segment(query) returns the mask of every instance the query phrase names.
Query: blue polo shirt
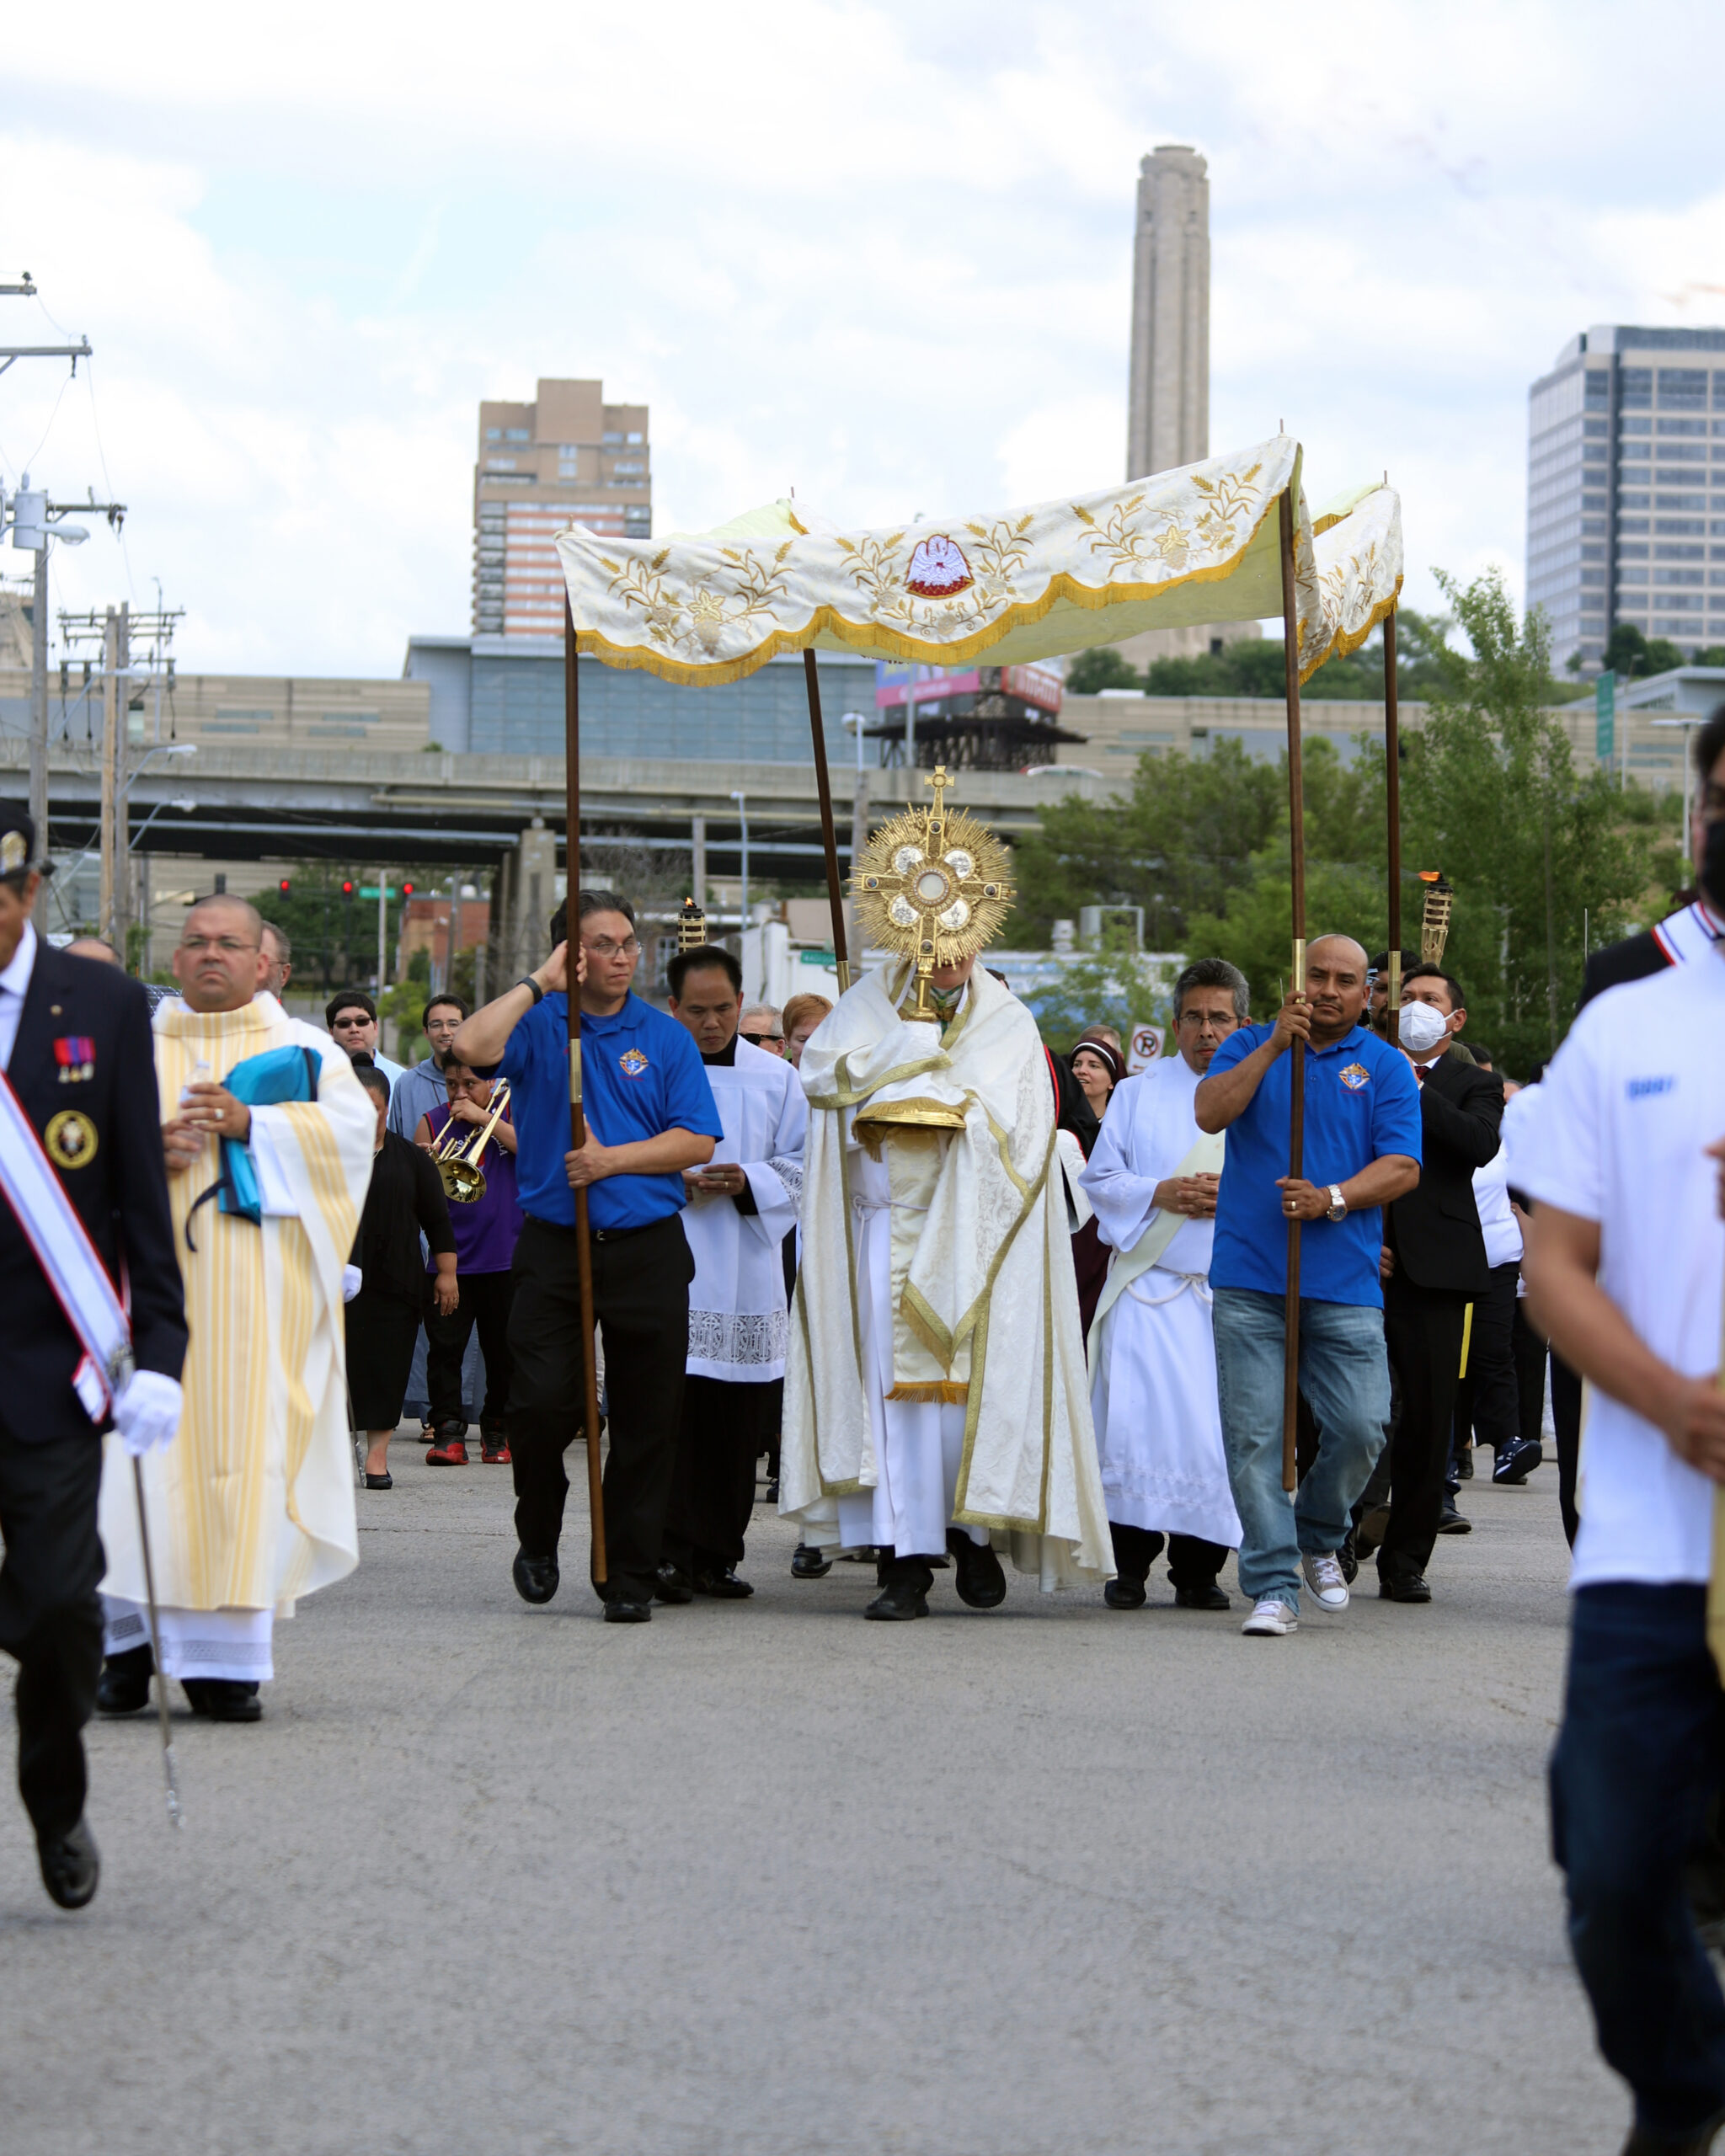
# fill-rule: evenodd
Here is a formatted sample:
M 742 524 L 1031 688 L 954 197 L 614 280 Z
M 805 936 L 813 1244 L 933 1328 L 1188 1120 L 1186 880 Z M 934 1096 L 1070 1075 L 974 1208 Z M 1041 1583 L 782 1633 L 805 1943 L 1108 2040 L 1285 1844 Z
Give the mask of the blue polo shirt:
M 1306 1050 L 1303 1169 L 1306 1179 L 1320 1186 L 1341 1184 L 1387 1153 L 1423 1159 L 1418 1085 L 1403 1054 L 1378 1036 L 1356 1027 L 1337 1042 Z M 1246 1110 L 1227 1129 L 1210 1275 L 1212 1284 L 1283 1294 L 1286 1292 L 1287 1221 L 1276 1181 L 1288 1173 L 1293 1054 L 1276 1057 Z M 1379 1262 L 1383 1241 L 1381 1208 L 1350 1211 L 1342 1222 L 1305 1221 L 1300 1230 L 1300 1292 L 1303 1299 L 1382 1307 Z M 1271 1036 L 1273 1026 L 1241 1026 L 1218 1047 L 1206 1075 L 1215 1075 L 1237 1064 Z
M 724 1134 L 698 1049 L 685 1027 L 630 993 L 619 1011 L 607 1017 L 582 1016 L 583 1103 L 590 1131 L 607 1146 L 648 1139 L 676 1127 L 718 1139 Z M 511 1033 L 499 1068 L 512 1087 L 511 1116 L 518 1134 L 517 1176 L 520 1204 L 526 1214 L 551 1224 L 574 1226 L 576 1209 L 563 1165 L 570 1139 L 566 996 L 553 992 L 524 1015 Z M 589 1220 L 596 1230 L 638 1228 L 680 1213 L 686 1200 L 681 1175 L 675 1172 L 610 1177 L 589 1187 Z

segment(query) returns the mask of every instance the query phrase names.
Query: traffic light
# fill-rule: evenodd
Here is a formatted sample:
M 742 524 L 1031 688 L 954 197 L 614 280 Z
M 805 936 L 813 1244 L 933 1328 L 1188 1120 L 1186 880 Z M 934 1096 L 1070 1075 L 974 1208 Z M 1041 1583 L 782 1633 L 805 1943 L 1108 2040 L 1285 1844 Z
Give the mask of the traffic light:
M 408 899 L 414 895 L 415 886 L 411 881 L 404 881 L 402 886 L 402 893 L 403 899 Z
M 291 896 L 291 885 L 290 878 L 284 878 L 279 880 L 278 889 L 280 894 L 285 898 Z
M 355 887 L 352 880 L 344 880 L 340 886 L 342 894 L 344 899 L 351 899 L 355 893 Z

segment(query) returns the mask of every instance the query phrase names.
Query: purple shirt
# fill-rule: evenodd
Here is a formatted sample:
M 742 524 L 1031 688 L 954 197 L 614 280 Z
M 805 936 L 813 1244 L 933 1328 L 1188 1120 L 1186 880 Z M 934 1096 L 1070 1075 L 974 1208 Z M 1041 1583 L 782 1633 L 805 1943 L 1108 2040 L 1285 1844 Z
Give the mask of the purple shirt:
M 451 1200 L 448 1209 L 457 1254 L 457 1275 L 508 1271 L 524 1219 L 518 1197 L 515 1156 L 496 1143 L 494 1138 L 487 1143 L 478 1165 L 485 1178 L 485 1193 L 475 1202 L 464 1203 Z M 427 1118 L 434 1145 L 447 1128 L 451 1114 L 447 1104 L 428 1112 Z M 470 1128 L 470 1137 L 477 1134 L 477 1127 Z

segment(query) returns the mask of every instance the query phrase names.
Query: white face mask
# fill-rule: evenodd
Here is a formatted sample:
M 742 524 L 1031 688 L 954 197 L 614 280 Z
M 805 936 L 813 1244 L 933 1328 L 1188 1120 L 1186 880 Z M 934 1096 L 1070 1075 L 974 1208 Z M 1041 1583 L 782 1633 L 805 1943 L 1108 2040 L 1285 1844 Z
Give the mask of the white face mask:
M 1426 1056 L 1444 1039 L 1449 1027 L 1445 1017 L 1429 1004 L 1417 1002 L 1402 1006 L 1398 1014 L 1398 1034 L 1400 1044 L 1416 1058 Z

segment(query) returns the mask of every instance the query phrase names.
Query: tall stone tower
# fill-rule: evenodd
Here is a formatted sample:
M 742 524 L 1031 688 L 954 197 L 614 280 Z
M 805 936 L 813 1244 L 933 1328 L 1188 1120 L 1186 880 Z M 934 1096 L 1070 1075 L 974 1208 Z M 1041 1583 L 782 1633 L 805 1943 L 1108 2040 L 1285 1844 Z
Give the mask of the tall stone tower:
M 1126 477 L 1128 480 L 1202 460 L 1208 455 L 1210 260 L 1207 161 L 1188 146 L 1165 145 L 1141 160 L 1137 193 Z

